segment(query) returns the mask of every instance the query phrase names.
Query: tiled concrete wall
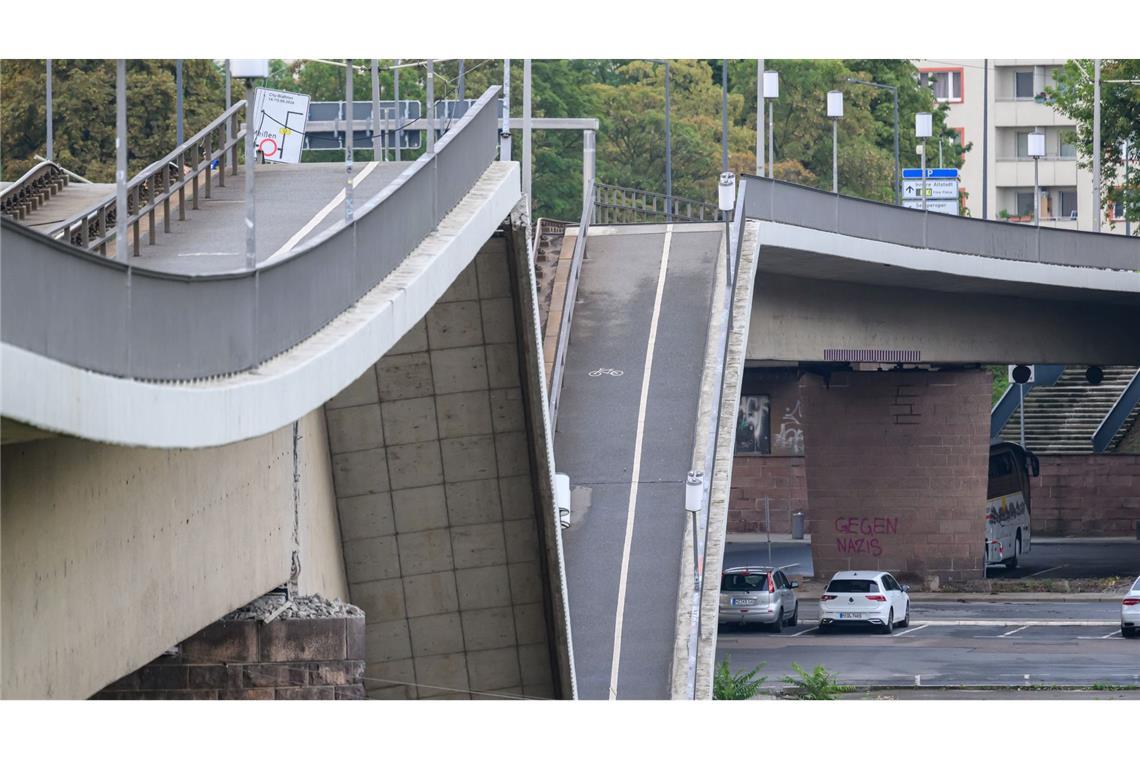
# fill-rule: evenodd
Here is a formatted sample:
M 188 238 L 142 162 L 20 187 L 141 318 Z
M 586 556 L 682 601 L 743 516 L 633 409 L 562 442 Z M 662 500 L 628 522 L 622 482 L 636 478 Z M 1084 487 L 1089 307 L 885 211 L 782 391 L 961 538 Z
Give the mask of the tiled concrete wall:
M 828 386 L 815 376 L 803 388 L 811 446 L 806 448 L 814 572 L 817 577 L 828 577 L 838 570 L 883 569 L 914 579 L 936 576 L 943 580 L 981 577 L 989 445 L 990 375 L 984 370 L 926 372 L 845 372 L 832 374 Z
M 1115 536 L 1136 536 L 1136 524 L 1140 521 L 1140 455 L 1115 453 L 1111 454 L 1059 455 L 1044 455 L 1040 457 L 1040 476 L 1031 481 L 1031 499 L 1034 536 L 1075 536 L 1092 537 Z
M 517 331 L 505 241 L 494 237 L 421 322 L 369 371 L 325 405 L 351 601 L 366 612 L 366 680 L 369 696 L 388 698 L 468 698 L 483 693 L 553 697 L 539 542 L 518 360 Z

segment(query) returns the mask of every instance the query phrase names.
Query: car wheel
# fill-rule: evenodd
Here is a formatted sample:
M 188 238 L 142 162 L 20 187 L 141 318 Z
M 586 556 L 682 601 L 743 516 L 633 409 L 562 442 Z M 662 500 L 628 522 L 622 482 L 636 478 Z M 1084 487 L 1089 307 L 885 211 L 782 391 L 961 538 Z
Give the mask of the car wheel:
M 1136 634 L 1136 628 L 1126 628 L 1122 626 L 1121 630 L 1121 634 L 1123 638 L 1133 638 Z
M 906 628 L 910 626 L 910 622 L 909 601 L 905 609 L 905 614 L 904 618 L 898 625 L 899 628 Z
M 883 627 L 880 632 L 883 634 L 890 634 L 893 630 L 894 626 L 893 615 L 893 608 L 889 613 L 887 621 Z
M 777 633 L 781 633 L 783 629 L 783 611 L 781 607 L 778 611 L 775 622 L 772 625 L 773 632 Z
M 788 622 L 789 627 L 794 627 L 798 625 L 798 600 L 795 604 L 792 615 Z

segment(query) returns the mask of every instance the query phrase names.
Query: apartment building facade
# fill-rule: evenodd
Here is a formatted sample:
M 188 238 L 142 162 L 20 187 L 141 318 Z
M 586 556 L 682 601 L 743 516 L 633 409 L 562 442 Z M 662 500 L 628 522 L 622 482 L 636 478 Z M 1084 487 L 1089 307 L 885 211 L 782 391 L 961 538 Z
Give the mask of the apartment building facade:
M 1079 167 L 1076 146 L 1071 142 L 1075 135 L 1075 122 L 1051 106 L 1043 92 L 1055 84 L 1054 73 L 1066 62 L 1062 59 L 918 59 L 913 61 L 920 72 L 920 80 L 932 87 L 938 100 L 949 105 L 947 124 L 958 132 L 958 140 L 974 144 L 965 157 L 961 173 L 961 186 L 967 193 L 965 205 L 971 217 L 983 218 L 983 128 L 986 106 L 984 71 L 989 66 L 988 101 L 988 217 L 1033 223 L 1034 197 L 1034 162 L 1028 152 L 1028 135 L 1037 130 L 1045 133 L 1045 154 L 1039 161 L 1041 225 L 1086 231 L 1095 227 L 1092 172 Z M 1110 209 L 1101 222 L 1101 232 L 1124 234 L 1123 210 Z M 937 145 L 928 147 L 928 166 L 936 157 Z

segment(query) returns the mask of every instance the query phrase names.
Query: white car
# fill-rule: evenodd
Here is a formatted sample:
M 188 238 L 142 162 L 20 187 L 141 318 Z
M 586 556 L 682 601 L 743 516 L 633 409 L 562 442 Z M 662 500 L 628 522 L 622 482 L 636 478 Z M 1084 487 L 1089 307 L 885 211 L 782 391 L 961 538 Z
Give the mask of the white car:
M 1130 638 L 1140 635 L 1140 577 L 1138 577 L 1122 602 L 1121 615 L 1121 632 L 1123 637 Z
M 878 626 L 881 633 L 890 633 L 894 627 L 908 627 L 910 622 L 910 610 L 909 587 L 899 584 L 890 573 L 878 571 L 845 571 L 835 573 L 820 599 L 820 620 L 819 629 L 821 633 L 849 624 L 869 624 Z

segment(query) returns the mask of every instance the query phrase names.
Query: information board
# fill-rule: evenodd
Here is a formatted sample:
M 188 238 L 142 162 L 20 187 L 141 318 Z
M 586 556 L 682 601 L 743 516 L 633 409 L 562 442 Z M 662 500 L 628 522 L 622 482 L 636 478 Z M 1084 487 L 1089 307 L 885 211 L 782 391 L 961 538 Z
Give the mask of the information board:
M 256 92 L 253 118 L 246 121 L 254 127 L 254 144 L 266 161 L 282 163 L 299 163 L 304 137 L 310 97 L 302 94 L 258 88 Z

